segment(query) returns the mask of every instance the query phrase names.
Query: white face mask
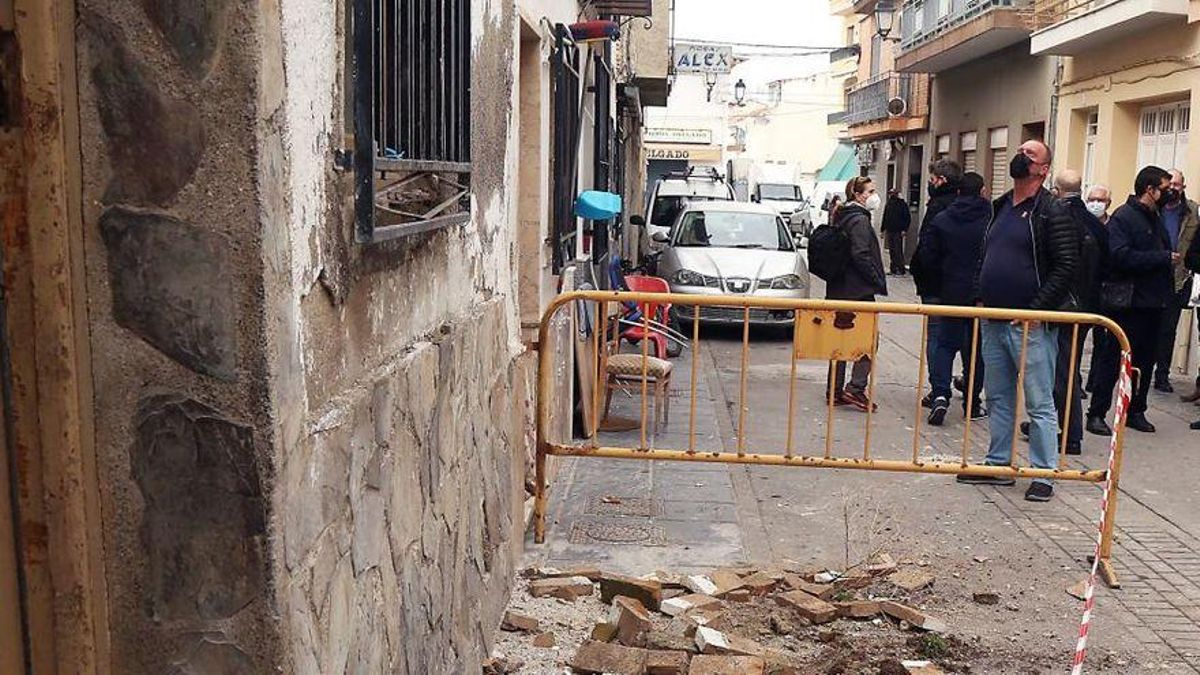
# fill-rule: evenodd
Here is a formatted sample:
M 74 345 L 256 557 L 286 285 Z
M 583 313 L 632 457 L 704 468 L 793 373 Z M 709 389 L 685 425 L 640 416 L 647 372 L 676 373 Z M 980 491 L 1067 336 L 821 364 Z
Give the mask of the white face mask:
M 1086 202 L 1086 208 L 1090 213 L 1098 218 L 1102 216 L 1106 211 L 1106 206 L 1104 202 L 1095 200 Z
M 871 211 L 874 211 L 879 209 L 881 205 L 881 199 L 878 193 L 872 193 L 867 199 L 864 204 L 865 208 Z

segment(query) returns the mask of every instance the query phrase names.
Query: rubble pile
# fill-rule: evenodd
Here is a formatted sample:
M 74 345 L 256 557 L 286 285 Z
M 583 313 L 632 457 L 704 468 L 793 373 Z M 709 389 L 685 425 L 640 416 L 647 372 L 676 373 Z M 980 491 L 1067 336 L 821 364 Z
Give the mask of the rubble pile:
M 931 674 L 968 671 L 976 649 L 951 635 L 946 621 L 921 609 L 919 601 L 936 580 L 920 569 L 902 569 L 884 553 L 856 569 L 845 571 L 803 569 L 795 563 L 715 569 L 708 574 L 684 575 L 661 571 L 638 578 L 591 569 L 527 569 L 522 572 L 529 598 L 518 595 L 502 623 L 502 636 L 492 657 L 484 664 L 483 673 L 602 673 L 618 675 L 784 675 L 794 673 L 864 673 Z

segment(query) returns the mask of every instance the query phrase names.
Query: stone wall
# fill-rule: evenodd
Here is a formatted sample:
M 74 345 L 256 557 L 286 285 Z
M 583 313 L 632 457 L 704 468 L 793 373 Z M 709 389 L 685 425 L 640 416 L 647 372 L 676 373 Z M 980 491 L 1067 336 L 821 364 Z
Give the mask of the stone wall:
M 345 0 L 78 0 L 78 69 L 87 283 L 112 653 L 112 672 L 468 673 L 483 656 L 503 606 L 520 542 L 532 381 L 519 356 L 515 242 L 513 81 L 516 34 L 512 3 L 476 1 L 474 7 L 472 221 L 460 227 L 367 247 L 354 242 L 350 175 L 334 167 L 334 150 L 348 146 Z

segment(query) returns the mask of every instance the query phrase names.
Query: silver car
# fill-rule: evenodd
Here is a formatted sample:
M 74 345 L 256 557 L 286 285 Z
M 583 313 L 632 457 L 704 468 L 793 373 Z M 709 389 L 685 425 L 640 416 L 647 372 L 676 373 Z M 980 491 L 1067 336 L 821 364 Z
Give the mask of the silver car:
M 668 281 L 672 292 L 684 294 L 726 295 L 786 298 L 809 298 L 810 276 L 804 259 L 794 244 L 788 227 L 772 207 L 754 203 L 705 201 L 688 203 L 677 217 L 668 235 L 658 234 L 658 243 L 666 245 L 657 263 L 657 274 Z M 701 320 L 709 322 L 741 322 L 745 316 L 740 308 L 705 307 L 701 309 Z M 751 309 L 752 323 L 779 324 L 792 322 L 792 312 L 784 310 Z M 690 310 L 682 309 L 678 317 L 684 324 L 690 321 Z

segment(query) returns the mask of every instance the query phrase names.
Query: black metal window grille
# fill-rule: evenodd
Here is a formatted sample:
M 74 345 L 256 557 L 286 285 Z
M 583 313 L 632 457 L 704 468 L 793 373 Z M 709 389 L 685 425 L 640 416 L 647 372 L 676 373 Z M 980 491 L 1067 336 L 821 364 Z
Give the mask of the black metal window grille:
M 471 66 L 470 0 L 354 0 L 353 28 L 356 207 L 358 240 L 366 242 L 379 241 L 456 224 L 469 220 L 469 174 L 471 167 Z
M 558 274 L 567 260 L 573 259 L 576 245 L 576 221 L 574 207 L 578 181 L 579 142 L 581 130 L 579 49 L 571 40 L 567 27 L 559 23 L 555 30 L 555 48 L 552 57 L 553 106 L 552 115 L 553 134 L 552 197 L 552 255 L 553 273 Z
M 594 83 L 593 87 L 594 103 L 593 156 L 593 189 L 600 191 L 612 191 L 613 165 L 613 128 L 611 118 L 612 73 L 611 68 L 611 44 L 606 42 L 603 49 L 594 54 L 593 61 Z M 592 261 L 603 269 L 609 253 L 610 220 L 592 221 Z

